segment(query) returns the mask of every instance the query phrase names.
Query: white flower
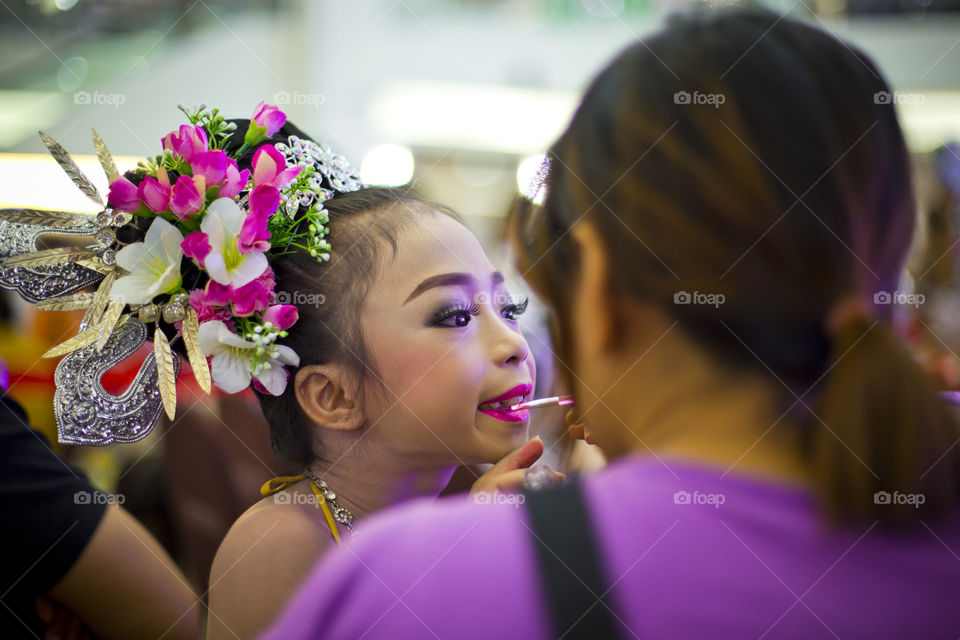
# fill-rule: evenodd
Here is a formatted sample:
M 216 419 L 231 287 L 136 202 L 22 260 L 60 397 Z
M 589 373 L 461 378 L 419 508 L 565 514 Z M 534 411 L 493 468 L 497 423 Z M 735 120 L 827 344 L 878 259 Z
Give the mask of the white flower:
M 213 383 L 227 393 L 236 393 L 246 388 L 254 376 L 273 395 L 282 395 L 286 385 L 288 374 L 284 369 L 284 365 L 298 366 L 300 359 L 294 350 L 287 346 L 273 344 L 266 348 L 270 357 L 266 358 L 269 368 L 264 367 L 254 375 L 254 356 L 258 345 L 254 342 L 246 340 L 231 331 L 222 321 L 214 320 L 200 324 L 198 336 L 200 350 L 206 356 L 213 356 L 211 372 Z
M 239 251 L 237 239 L 240 233 L 246 214 L 232 198 L 219 198 L 211 203 L 201 223 L 201 231 L 207 234 L 211 250 L 204 260 L 204 268 L 212 279 L 223 285 L 231 285 L 238 288 L 252 281 L 262 274 L 269 262 L 263 252 L 255 251 L 244 254 Z
M 116 253 L 116 263 L 130 273 L 115 280 L 110 291 L 110 298 L 133 305 L 149 303 L 154 296 L 172 291 L 179 287 L 181 282 L 179 268 L 183 253 L 180 244 L 184 238 L 179 230 L 162 218 L 156 217 L 152 222 L 146 234 L 144 242 L 131 243 Z

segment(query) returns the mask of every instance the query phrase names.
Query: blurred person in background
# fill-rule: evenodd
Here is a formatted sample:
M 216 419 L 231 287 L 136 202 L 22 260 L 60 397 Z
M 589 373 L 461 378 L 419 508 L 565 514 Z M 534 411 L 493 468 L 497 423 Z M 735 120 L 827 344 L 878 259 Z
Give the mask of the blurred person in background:
M 4 638 L 95 638 L 126 640 L 133 638 L 177 638 L 186 640 L 200 637 L 201 604 L 175 563 L 147 530 L 110 496 L 94 489 L 83 474 L 54 453 L 44 435 L 29 427 L 25 411 L 4 392 L 0 396 L 0 510 L 2 514 L 2 562 L 0 634 Z
M 410 637 L 955 638 L 960 632 L 956 595 L 960 590 L 960 429 L 929 378 L 890 329 L 891 302 L 914 232 L 915 206 L 907 151 L 892 101 L 876 99 L 891 90 L 868 55 L 818 28 L 759 8 L 674 15 L 662 30 L 625 50 L 593 80 L 566 131 L 552 147 L 544 207 L 529 207 L 512 217 L 520 269 L 555 313 L 556 351 L 568 370 L 582 428 L 611 462 L 580 483 L 494 505 L 420 501 L 370 519 L 357 543 L 322 560 L 265 639 Z

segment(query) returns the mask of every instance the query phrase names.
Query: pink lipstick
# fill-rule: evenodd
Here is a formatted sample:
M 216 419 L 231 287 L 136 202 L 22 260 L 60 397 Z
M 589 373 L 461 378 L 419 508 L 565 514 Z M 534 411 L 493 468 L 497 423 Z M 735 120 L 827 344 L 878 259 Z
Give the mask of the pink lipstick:
M 525 398 L 531 394 L 533 389 L 532 384 L 526 383 L 517 386 L 498 396 L 482 402 L 478 407 L 478 411 L 499 420 L 510 422 L 523 422 L 529 418 L 529 412 L 524 409 L 513 409 L 514 405 L 523 402 Z

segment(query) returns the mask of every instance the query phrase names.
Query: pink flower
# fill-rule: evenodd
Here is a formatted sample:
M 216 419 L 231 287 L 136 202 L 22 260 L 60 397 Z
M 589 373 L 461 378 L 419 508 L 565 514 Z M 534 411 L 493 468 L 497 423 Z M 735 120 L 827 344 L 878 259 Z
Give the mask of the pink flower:
M 250 210 L 243 222 L 238 239 L 238 245 L 240 253 L 249 253 L 253 251 L 266 251 L 270 249 L 270 233 L 267 228 L 269 217 L 275 213 L 280 201 L 280 192 L 272 186 L 261 185 L 254 188 L 250 197 Z
M 205 299 L 205 290 L 197 289 L 190 292 L 188 300 L 190 305 L 197 313 L 199 322 L 202 323 L 213 320 L 219 320 L 225 323 L 233 330 L 232 314 L 229 308 L 225 307 L 218 307 L 211 304 Z
M 170 204 L 171 192 L 169 181 L 163 182 L 156 179 L 150 176 L 146 176 L 139 184 L 138 193 L 139 197 L 150 210 L 156 213 L 159 213 L 167 210 Z M 163 178 L 167 178 L 164 173 Z
M 245 316 L 261 311 L 266 308 L 273 295 L 275 284 L 274 276 L 272 270 L 268 267 L 258 278 L 240 287 L 235 288 L 230 285 L 221 284 L 211 279 L 198 299 L 198 302 L 211 307 L 225 307 L 232 304 L 232 315 Z
M 301 172 L 302 168 L 298 166 L 287 168 L 285 157 L 270 144 L 266 144 L 257 149 L 252 159 L 254 184 L 274 186 L 278 189 L 283 189 Z
M 205 151 L 195 154 L 190 161 L 194 177 L 202 175 L 204 177 L 206 185 L 212 186 L 220 184 L 226 178 L 227 156 L 223 150 L 214 150 L 212 151 Z
M 172 132 L 163 138 L 162 142 L 164 150 L 171 150 L 180 156 L 189 163 L 195 154 L 208 150 L 208 141 L 206 131 L 200 125 L 181 125 L 177 131 Z
M 280 330 L 285 330 L 297 322 L 298 318 L 298 310 L 296 306 L 292 305 L 270 305 L 263 314 L 263 323 L 270 322 Z
M 238 166 L 235 160 L 227 158 L 226 162 L 225 179 L 218 192 L 218 197 L 235 198 L 246 185 L 249 179 L 250 173 L 250 169 L 245 169 L 241 172 L 238 171 Z
M 270 299 L 270 292 L 266 286 L 258 279 L 246 284 L 236 289 L 231 288 L 230 297 L 234 313 L 240 316 L 246 316 L 265 309 Z
M 248 146 L 253 146 L 274 135 L 284 124 L 286 120 L 286 114 L 274 106 L 261 101 L 256 107 L 254 115 L 250 122 L 244 138 L 244 144 Z
M 170 203 L 170 209 L 180 220 L 185 219 L 198 212 L 203 208 L 205 192 L 205 181 L 202 175 L 194 178 L 186 176 L 180 176 L 172 189 L 172 197 Z
M 184 255 L 195 260 L 202 269 L 204 266 L 204 260 L 211 250 L 211 246 L 207 234 L 201 231 L 199 231 L 188 234 L 180 244 L 183 251 Z
M 140 206 L 139 198 L 138 187 L 129 180 L 123 177 L 119 177 L 111 183 L 109 188 L 108 203 L 116 208 L 126 212 L 133 212 L 138 210 Z
M 252 120 L 259 126 L 266 127 L 266 133 L 267 137 L 272 137 L 285 124 L 286 118 L 285 113 L 275 106 L 266 104 L 262 100 L 257 106 Z
M 231 285 L 224 285 L 212 279 L 207 282 L 204 292 L 204 300 L 209 304 L 217 306 L 226 306 L 230 303 Z

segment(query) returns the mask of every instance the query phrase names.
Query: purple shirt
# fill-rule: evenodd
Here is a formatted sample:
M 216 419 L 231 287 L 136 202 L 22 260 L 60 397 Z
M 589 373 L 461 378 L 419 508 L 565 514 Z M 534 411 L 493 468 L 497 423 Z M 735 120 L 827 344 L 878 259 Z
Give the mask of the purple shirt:
M 582 480 L 612 598 L 612 607 L 624 638 L 943 638 L 960 637 L 960 515 L 922 524 L 908 534 L 891 535 L 875 524 L 827 534 L 811 496 L 803 490 L 684 463 L 629 456 Z M 423 499 L 363 521 L 356 539 L 320 562 L 264 640 L 294 640 L 310 638 L 555 638 L 539 581 L 535 548 L 523 507 L 508 503 L 484 505 L 456 496 L 434 501 Z

